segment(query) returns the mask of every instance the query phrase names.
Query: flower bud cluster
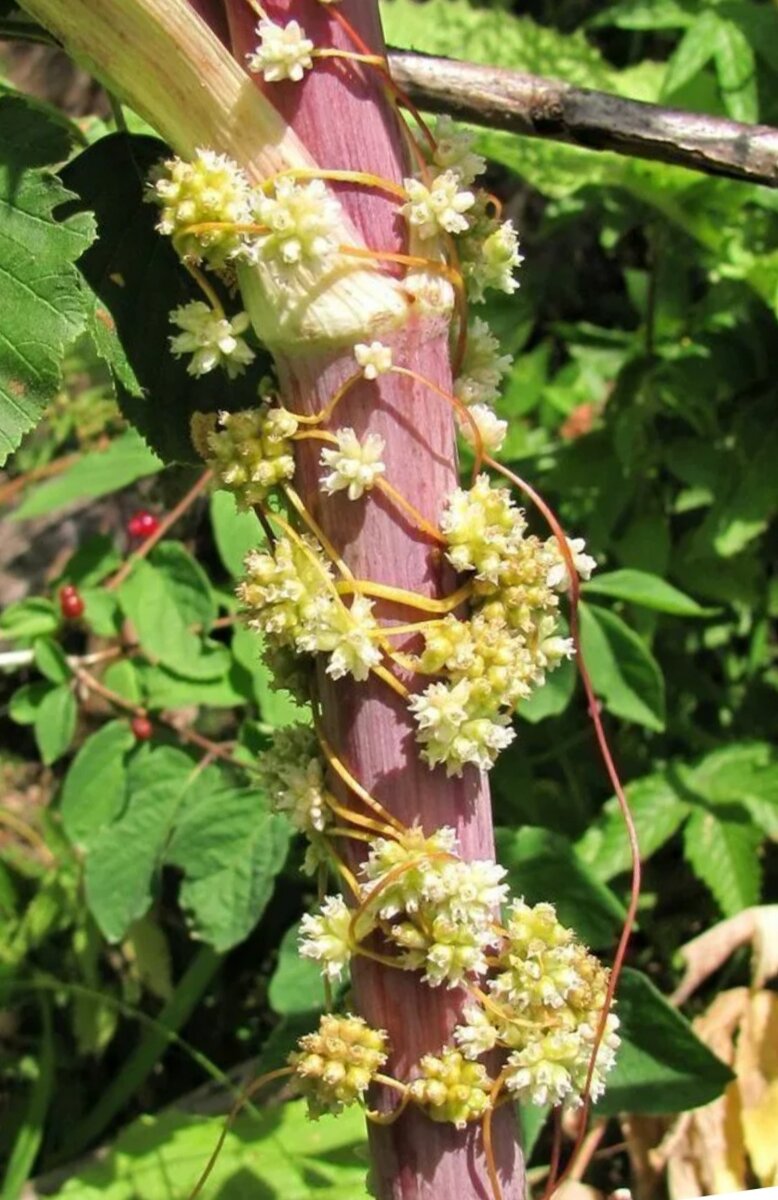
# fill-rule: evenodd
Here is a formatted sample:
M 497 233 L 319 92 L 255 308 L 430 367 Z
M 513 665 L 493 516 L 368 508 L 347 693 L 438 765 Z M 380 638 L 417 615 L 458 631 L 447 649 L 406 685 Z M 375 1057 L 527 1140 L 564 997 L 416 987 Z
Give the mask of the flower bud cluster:
M 480 1120 L 492 1105 L 490 1094 L 493 1082 L 489 1077 L 483 1064 L 467 1060 L 461 1053 L 453 1049 L 444 1049 L 440 1056 L 426 1055 L 419 1062 L 420 1076 L 412 1081 L 409 1088 L 413 1101 L 426 1111 L 427 1115 L 435 1121 L 451 1123 L 458 1129 L 463 1129 L 467 1123 Z
M 212 309 L 202 301 L 193 301 L 171 310 L 170 320 L 183 331 L 169 338 L 171 351 L 176 358 L 191 353 L 191 358 L 187 366 L 187 373 L 195 377 L 200 377 L 221 366 L 225 369 L 229 378 L 233 379 L 242 374 L 246 366 L 254 360 L 255 354 L 241 335 L 249 329 L 248 313 L 240 312 L 230 319 Z
M 326 763 L 322 756 L 317 738 L 312 728 L 304 724 L 275 730 L 272 746 L 257 759 L 259 781 L 276 811 L 285 813 L 293 826 L 307 836 L 311 843 L 305 861 L 305 870 L 311 874 L 325 857 L 322 836 L 333 818 L 327 802 L 325 781 Z
M 372 603 L 362 595 L 355 595 L 349 608 L 339 597 L 332 578 L 332 570 L 319 545 L 313 538 L 302 535 L 296 542 L 285 536 L 277 540 L 272 551 L 253 551 L 246 558 L 246 578 L 238 588 L 238 596 L 249 612 L 249 626 L 264 634 L 273 647 L 291 647 L 302 655 L 328 654 L 327 674 L 336 679 L 349 675 L 362 682 L 381 660 L 381 652 L 376 643 L 378 627 L 372 614 Z
M 381 459 L 384 448 L 384 439 L 376 434 L 369 432 L 361 442 L 353 429 L 346 427 L 336 431 L 335 436 L 338 448 L 321 450 L 321 464 L 331 470 L 320 479 L 324 490 L 329 495 L 345 490 L 349 500 L 357 500 L 374 487 L 377 479 L 386 469 Z
M 465 1023 L 455 1030 L 455 1040 L 465 1057 L 474 1059 L 497 1046 L 511 1050 L 506 1066 L 506 1087 L 519 1099 L 540 1105 L 562 1103 L 573 1108 L 581 1103 L 601 1015 L 607 998 L 608 972 L 558 919 L 552 904 L 541 904 L 531 907 L 519 899 L 511 905 L 497 964 L 486 984 L 487 1004 L 466 1006 Z M 596 1100 L 604 1089 L 604 1077 L 613 1065 L 619 1041 L 616 1031 L 619 1020 L 609 1013 L 591 1081 L 591 1096 Z
M 546 674 L 574 652 L 572 640 L 558 635 L 558 591 L 570 582 L 555 538 L 543 542 L 528 533 L 523 513 L 514 505 L 506 489 L 492 487 L 487 475 L 480 475 L 470 490 L 458 489 L 450 496 L 440 524 L 447 543 L 447 558 L 458 572 L 473 574 L 474 597 L 467 621 L 450 615 L 425 632 L 425 645 L 415 664 L 421 673 L 445 677 L 412 698 L 409 705 L 417 721 L 417 738 L 430 765 L 445 764 L 449 774 L 459 774 L 467 763 L 489 770 L 499 752 L 512 742 L 510 719 L 514 707 L 545 682 Z M 583 554 L 583 543 L 576 542 L 575 561 L 586 577 L 593 561 Z
M 497 290 L 509 295 L 516 291 L 519 285 L 513 274 L 524 259 L 519 251 L 518 236 L 511 220 L 502 222 L 489 213 L 490 199 L 481 192 L 469 214 L 469 226 L 466 234 L 458 242 L 460 265 L 467 289 L 468 299 L 474 303 L 483 303 L 487 290 Z
M 499 418 L 492 407 L 499 394 L 502 379 L 512 364 L 512 356 L 500 354 L 498 341 L 485 321 L 477 317 L 469 325 L 466 347 L 459 375 L 454 384 L 454 394 L 469 409 L 469 419 L 459 414 L 460 433 L 472 445 L 476 444 L 475 427 L 478 431 L 481 445 L 488 453 L 495 453 L 501 448 L 507 431 L 507 422 Z
M 309 1116 L 315 1119 L 326 1113 L 338 1114 L 346 1107 L 362 1101 L 369 1086 L 386 1062 L 389 1048 L 387 1036 L 383 1031 L 370 1028 L 363 1019 L 349 1015 L 326 1014 L 321 1017 L 318 1030 L 302 1037 L 289 1059 L 307 1100 Z
M 296 20 L 291 20 L 285 26 L 268 19 L 261 19 L 256 28 L 258 45 L 247 57 L 247 64 L 250 72 L 262 75 L 266 82 L 279 82 L 285 80 L 300 82 L 305 72 L 313 67 L 312 53 L 315 44 L 305 36 L 305 32 Z
M 224 227 L 251 221 L 251 189 L 247 176 L 234 161 L 209 149 L 197 149 L 190 163 L 178 158 L 168 159 L 151 173 L 149 198 L 157 202 L 161 208 L 158 231 L 173 238 L 178 254 L 187 261 L 198 263 L 205 259 L 210 267 L 219 269 L 244 254 L 246 249 L 246 235 Z M 201 225 L 212 225 L 216 228 L 190 230 Z
M 246 509 L 264 501 L 272 489 L 293 477 L 295 468 L 291 439 L 297 430 L 298 419 L 286 409 L 264 405 L 258 408 L 239 412 L 202 415 L 198 421 L 196 433 L 198 447 L 210 468 L 218 485 L 234 493 L 239 508 Z

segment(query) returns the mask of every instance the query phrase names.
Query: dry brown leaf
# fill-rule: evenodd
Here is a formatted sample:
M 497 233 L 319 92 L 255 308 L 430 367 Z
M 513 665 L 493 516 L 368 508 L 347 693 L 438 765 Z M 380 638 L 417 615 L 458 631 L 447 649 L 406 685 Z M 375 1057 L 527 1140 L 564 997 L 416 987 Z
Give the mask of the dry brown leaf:
M 778 971 L 778 905 L 767 905 L 748 908 L 728 919 L 717 924 L 682 947 L 680 953 L 686 964 L 685 975 L 671 998 L 674 1004 L 681 1005 L 708 976 L 721 967 L 728 957 L 742 945 L 751 942 L 754 950 L 753 973 L 753 986 L 759 988 Z

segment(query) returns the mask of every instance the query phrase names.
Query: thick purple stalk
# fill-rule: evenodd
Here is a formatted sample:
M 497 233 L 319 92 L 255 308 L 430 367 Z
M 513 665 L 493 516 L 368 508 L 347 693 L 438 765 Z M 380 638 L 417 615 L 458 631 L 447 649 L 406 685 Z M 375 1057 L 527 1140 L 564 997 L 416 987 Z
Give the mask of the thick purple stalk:
M 333 682 L 321 673 L 320 694 L 328 737 L 352 772 L 380 803 L 407 824 L 420 822 L 428 833 L 444 825 L 456 828 L 464 858 L 494 858 L 489 785 L 485 777 L 469 767 L 460 779 L 448 779 L 442 769 L 432 771 L 421 761 L 407 707 L 381 680 Z M 302 83 L 260 84 L 321 167 L 366 171 L 399 182 L 409 173 L 407 143 L 377 70 L 341 61 L 319 60 Z M 436 525 L 445 499 L 457 483 L 454 423 L 450 406 L 421 384 L 394 374 L 355 386 L 338 407 L 333 425 L 378 433 L 385 439 L 386 478 Z M 357 503 L 320 493 L 317 444 L 303 442 L 298 462 L 298 487 L 304 501 L 358 578 L 390 584 L 434 598 L 449 593 L 457 585 L 438 548 L 377 490 Z M 475 1124 L 460 1132 L 410 1107 L 393 1127 L 370 1127 L 376 1191 L 381 1200 L 487 1200 L 492 1194 L 486 1171 L 482 1130 Z M 407 1078 L 423 1053 L 438 1052 L 450 1040 L 466 995 L 461 989 L 429 988 L 416 976 L 360 959 L 353 974 L 356 1007 L 372 1026 L 387 1029 L 395 1052 L 388 1068 L 400 1079 Z M 285 403 L 299 412 L 318 412 L 355 369 L 353 347 L 276 354 Z M 394 350 L 394 364 L 415 370 L 450 392 L 452 383 L 447 322 L 415 312 L 411 301 L 406 325 L 391 334 L 375 333 Z M 338 194 L 367 246 L 389 252 L 407 252 L 405 222 L 397 214 L 397 202 L 379 191 L 337 184 Z M 281 22 L 297 18 L 318 47 L 354 48 L 330 12 L 316 0 L 265 0 L 268 16 Z M 493 1140 L 504 1200 L 518 1200 L 524 1193 L 523 1166 L 513 1108 L 504 1105 L 494 1116 Z M 375 51 L 383 48 L 377 0 L 345 0 L 337 8 Z M 245 0 L 226 0 L 233 50 L 240 60 L 255 44 L 255 17 Z M 419 620 L 419 611 L 383 604 L 374 611 L 384 619 Z

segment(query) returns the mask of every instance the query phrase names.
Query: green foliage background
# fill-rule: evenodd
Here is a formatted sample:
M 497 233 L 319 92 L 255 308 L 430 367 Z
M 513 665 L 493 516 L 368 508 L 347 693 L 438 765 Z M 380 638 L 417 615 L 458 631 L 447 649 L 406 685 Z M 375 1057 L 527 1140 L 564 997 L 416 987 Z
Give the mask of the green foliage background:
M 511 422 L 505 461 L 539 488 L 601 565 L 584 592 L 583 647 L 629 792 L 647 869 L 639 926 L 621 993 L 625 1047 L 601 1112 L 671 1113 L 712 1100 L 730 1077 L 666 1000 L 679 976 L 678 947 L 702 928 L 775 895 L 778 767 L 772 746 L 778 681 L 774 644 L 778 426 L 775 421 L 778 294 L 777 192 L 602 153 L 480 130 L 493 187 L 520 228 L 526 257 L 519 292 L 485 312 L 515 360 L 499 410 Z M 118 1135 L 106 1164 L 82 1169 L 56 1193 L 76 1197 L 179 1197 L 194 1181 L 217 1135 L 218 1120 L 161 1109 L 250 1057 L 259 1071 L 277 1064 L 324 1003 L 317 972 L 297 957 L 293 929 L 314 896 L 299 874 L 300 849 L 258 790 L 250 767 L 273 728 L 301 717 L 290 700 L 272 690 L 253 635 L 218 625 L 231 612 L 243 553 L 262 538 L 257 521 L 217 493 L 109 594 L 101 586 L 121 562 L 122 537 L 94 534 L 48 577 L 47 591 L 8 606 L 0 618 L 1 649 L 32 650 L 31 663 L 1 677 L 4 776 L 10 792 L 31 762 L 43 762 L 54 800 L 36 819 L 45 852 L 31 856 L 11 837 L 0 841 L 0 1006 L 12 1019 L 0 1059 L 9 1106 L 0 1133 L 2 1200 L 18 1197 L 25 1182 Z M 184 418 L 207 402 L 164 351 L 164 312 L 189 294 L 189 282 L 156 238 L 140 185 L 157 148 L 130 113 L 131 137 L 96 118 L 78 126 L 5 90 L 0 102 L 5 164 L 0 174 L 0 417 L 12 478 L 79 448 L 88 451 L 49 481 L 27 488 L 11 519 L 24 523 L 90 497 L 95 505 L 116 494 L 169 507 L 192 482 Z M 778 122 L 778 12 L 751 0 L 627 0 L 608 8 L 583 0 L 518 4 L 464 0 L 384 0 L 389 42 L 563 78 L 572 83 L 748 121 Z M 622 822 L 603 776 L 573 669 L 562 669 L 518 714 L 519 736 L 493 773 L 499 849 L 516 892 L 557 903 L 562 918 L 604 955 L 612 951 L 624 911 L 629 860 Z M 213 1195 L 364 1196 L 360 1120 L 304 1126 L 297 1104 L 242 1117 L 230 1135 Z M 84 649 L 52 600 L 62 581 L 79 585 L 91 634 L 110 640 L 131 619 L 140 651 L 110 664 L 102 678 L 114 692 L 158 715 L 186 709 L 203 733 L 234 742 L 233 762 L 206 765 L 163 724 L 151 744 L 138 746 L 122 714 L 79 709 L 67 653 Z M 747 980 L 747 960 L 735 957 L 720 985 Z M 137 328 L 137 299 L 151 293 L 157 305 Z M 535 1163 L 548 1161 L 548 1143 L 535 1123 Z M 244 402 L 209 390 L 211 408 Z

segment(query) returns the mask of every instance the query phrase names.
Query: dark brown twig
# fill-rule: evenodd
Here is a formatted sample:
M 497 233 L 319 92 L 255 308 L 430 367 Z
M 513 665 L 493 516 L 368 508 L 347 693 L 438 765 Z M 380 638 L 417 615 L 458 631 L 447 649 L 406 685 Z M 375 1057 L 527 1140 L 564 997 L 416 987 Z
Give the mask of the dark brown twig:
M 773 187 L 778 186 L 778 129 L 761 125 L 745 125 L 724 118 L 658 106 L 515 71 L 437 57 L 394 51 L 388 56 L 393 77 L 420 107 L 490 128 L 569 143 L 590 149 L 614 151 L 624 155 L 655 160 L 714 175 L 719 175 Z

